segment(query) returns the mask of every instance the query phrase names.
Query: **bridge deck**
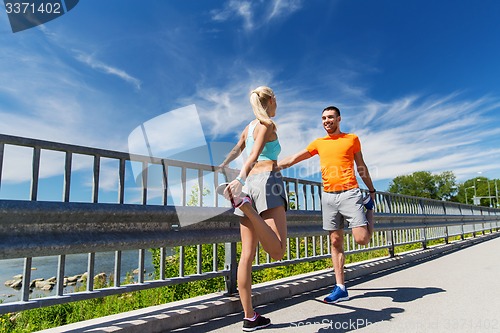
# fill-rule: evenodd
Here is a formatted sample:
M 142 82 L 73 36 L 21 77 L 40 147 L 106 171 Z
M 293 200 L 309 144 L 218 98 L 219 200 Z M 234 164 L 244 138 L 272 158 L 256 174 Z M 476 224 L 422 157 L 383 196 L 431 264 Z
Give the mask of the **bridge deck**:
M 258 311 L 272 319 L 273 325 L 261 332 L 348 332 L 352 331 L 371 332 L 500 332 L 500 259 L 500 237 L 428 260 L 427 259 L 365 276 L 348 282 L 351 300 L 333 305 L 325 304 L 321 301 L 331 288 L 323 288 L 260 307 Z M 242 312 L 234 315 L 174 331 L 179 333 L 210 332 L 227 333 L 241 331 Z
M 500 234 L 496 232 L 471 240 L 457 242 L 374 262 L 353 265 L 345 269 L 351 300 L 334 305 L 323 304 L 322 300 L 329 292 L 334 278 L 332 272 L 321 272 L 254 287 L 254 297 L 258 312 L 272 319 L 273 325 L 260 331 L 268 333 L 283 332 L 394 332 L 500 332 L 500 279 Z M 214 294 L 187 300 L 68 325 L 42 331 L 46 333 L 65 332 L 162 332 L 191 333 L 208 332 L 227 333 L 241 332 L 243 314 L 238 298 Z

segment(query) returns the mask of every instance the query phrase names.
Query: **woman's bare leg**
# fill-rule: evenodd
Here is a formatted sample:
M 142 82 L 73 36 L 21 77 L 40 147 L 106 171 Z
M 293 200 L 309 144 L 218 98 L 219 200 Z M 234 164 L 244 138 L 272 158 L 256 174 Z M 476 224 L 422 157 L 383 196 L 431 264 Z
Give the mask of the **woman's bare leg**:
M 281 260 L 286 249 L 286 214 L 283 206 L 276 207 L 262 212 L 262 218 L 250 204 L 246 203 L 239 207 L 252 224 L 256 234 L 258 235 L 258 239 L 266 252 L 275 260 Z
M 242 250 L 237 272 L 237 282 L 240 299 L 244 312 L 244 318 L 252 318 L 254 314 L 251 291 L 252 285 L 252 277 L 251 277 L 253 261 L 255 257 L 258 239 L 252 224 L 248 218 L 242 216 L 240 224 L 240 230 L 242 246 Z

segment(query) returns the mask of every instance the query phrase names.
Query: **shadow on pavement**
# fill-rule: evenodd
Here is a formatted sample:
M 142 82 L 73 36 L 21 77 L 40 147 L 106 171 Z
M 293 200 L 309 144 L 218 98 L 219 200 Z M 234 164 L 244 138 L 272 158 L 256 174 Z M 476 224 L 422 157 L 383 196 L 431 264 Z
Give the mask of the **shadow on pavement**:
M 324 305 L 344 308 L 353 311 L 348 313 L 339 313 L 307 318 L 299 315 L 296 323 L 274 323 L 268 328 L 273 329 L 289 329 L 298 328 L 301 323 L 311 325 L 311 332 L 349 332 L 364 327 L 368 324 L 391 320 L 394 314 L 405 312 L 403 308 L 393 307 L 377 310 L 352 307 L 346 302 L 331 305 L 327 305 L 321 301 L 330 291 L 332 287 L 328 287 L 314 290 L 290 297 L 279 301 L 256 307 L 256 311 L 272 318 L 269 313 L 287 308 L 308 301 L 315 299 L 320 303 Z M 346 281 L 349 286 L 349 291 L 365 291 L 364 294 L 353 296 L 351 300 L 360 298 L 391 297 L 394 303 L 404 303 L 413 301 L 428 295 L 446 292 L 444 289 L 432 287 L 424 288 L 400 287 L 366 289 L 367 288 L 355 288 L 355 286 L 427 262 L 463 249 L 461 248 L 442 253 L 387 269 Z M 175 330 L 171 332 L 182 333 L 215 332 L 219 329 L 238 323 L 242 323 L 243 313 L 239 312 L 225 317 L 216 318 L 206 322 Z M 262 332 L 268 330 L 263 328 Z
M 296 322 L 288 323 L 275 323 L 269 328 L 276 329 L 295 328 L 311 325 L 311 330 L 318 329 L 316 332 L 349 332 L 366 326 L 372 324 L 393 319 L 393 314 L 404 312 L 403 308 L 393 307 L 377 310 L 366 309 L 349 306 L 347 302 L 329 305 L 319 300 L 328 293 L 329 288 L 320 289 L 298 295 L 265 305 L 256 308 L 257 311 L 266 314 L 291 307 L 298 304 L 315 299 L 324 306 L 338 307 L 353 311 L 346 313 L 338 313 L 313 317 L 305 318 L 298 315 Z M 446 291 L 440 288 L 413 288 L 409 287 L 377 288 L 370 289 L 362 288 L 356 288 L 350 287 L 349 291 L 365 291 L 365 293 L 351 297 L 351 300 L 361 298 L 390 297 L 396 303 L 401 303 L 410 302 L 428 295 L 444 292 Z M 205 323 L 194 325 L 188 328 L 180 329 L 171 332 L 194 333 L 215 331 L 226 326 L 242 322 L 243 314 L 241 312 L 225 317 L 217 318 Z M 363 282 L 358 279 L 356 284 Z

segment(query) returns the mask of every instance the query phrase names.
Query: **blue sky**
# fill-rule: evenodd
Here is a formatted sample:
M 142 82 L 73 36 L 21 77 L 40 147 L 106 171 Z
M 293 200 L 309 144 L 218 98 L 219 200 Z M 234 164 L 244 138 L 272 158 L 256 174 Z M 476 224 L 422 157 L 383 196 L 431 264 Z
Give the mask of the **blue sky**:
M 122 151 L 127 151 L 129 135 L 137 126 L 168 111 L 195 104 L 208 140 L 233 142 L 253 116 L 248 100 L 249 91 L 260 84 L 273 87 L 278 99 L 278 132 L 283 148 L 281 158 L 302 149 L 315 138 L 325 134 L 321 124 L 321 110 L 328 105 L 337 105 L 342 112 L 341 130 L 356 133 L 360 138 L 366 163 L 379 190 L 386 190 L 390 180 L 397 176 L 423 170 L 435 173 L 453 170 L 459 182 L 481 175 L 491 179 L 500 177 L 500 24 L 500 2 L 492 0 L 433 1 L 311 0 L 226 1 L 162 0 L 129 1 L 125 0 L 84 0 L 63 16 L 38 27 L 12 34 L 5 10 L 0 11 L 0 133 Z M 317 179 L 318 161 L 315 157 L 288 174 Z M 13 182 L 27 180 L 5 166 L 3 180 Z

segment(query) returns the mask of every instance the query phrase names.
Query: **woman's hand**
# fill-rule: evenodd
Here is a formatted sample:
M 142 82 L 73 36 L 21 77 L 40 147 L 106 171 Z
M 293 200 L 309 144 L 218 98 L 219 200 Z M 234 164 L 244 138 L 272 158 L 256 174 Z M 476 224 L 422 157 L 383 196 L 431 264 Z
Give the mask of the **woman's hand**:
M 224 191 L 224 195 L 226 199 L 231 200 L 231 197 L 237 197 L 241 194 L 242 190 L 242 185 L 239 181 L 235 179 L 236 180 L 231 181 Z

